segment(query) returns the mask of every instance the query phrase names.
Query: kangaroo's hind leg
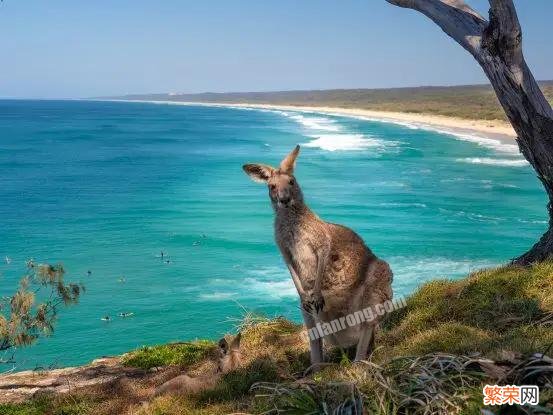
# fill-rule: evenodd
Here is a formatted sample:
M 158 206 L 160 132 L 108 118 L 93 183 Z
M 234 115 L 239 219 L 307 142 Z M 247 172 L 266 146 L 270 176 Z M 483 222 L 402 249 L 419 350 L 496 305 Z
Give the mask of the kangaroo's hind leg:
M 393 278 L 393 274 L 388 264 L 382 260 L 378 259 L 372 262 L 367 271 L 363 297 L 363 302 L 365 306 L 370 306 L 374 313 L 376 306 L 380 305 L 380 308 L 387 301 L 391 300 L 393 295 L 391 284 Z M 375 319 L 365 322 L 361 330 L 357 347 L 355 360 L 364 360 L 370 352 L 374 349 L 375 335 L 376 329 L 381 318 L 381 314 L 377 312 L 378 316 L 374 315 Z
M 365 360 L 374 348 L 375 335 L 376 327 L 374 324 L 369 324 L 365 323 L 361 329 L 361 332 L 359 338 L 356 349 L 355 361 Z
M 323 343 L 322 338 L 312 339 L 310 338 L 310 359 L 312 365 L 317 365 L 323 362 Z M 314 318 L 312 314 L 307 311 L 302 309 L 303 318 L 308 331 L 315 327 L 316 323 Z M 316 366 L 314 369 L 317 370 Z

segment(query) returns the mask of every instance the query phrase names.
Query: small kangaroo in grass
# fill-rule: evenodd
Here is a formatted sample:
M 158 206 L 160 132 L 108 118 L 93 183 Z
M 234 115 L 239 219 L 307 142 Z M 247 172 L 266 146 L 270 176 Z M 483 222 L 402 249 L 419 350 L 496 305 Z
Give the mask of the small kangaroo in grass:
M 328 322 L 374 305 L 382 303 L 392 298 L 391 284 L 393 275 L 389 265 L 384 261 L 376 257 L 355 232 L 346 227 L 321 220 L 305 203 L 301 189 L 293 173 L 300 147 L 296 146 L 294 150 L 281 161 L 279 168 L 261 164 L 247 164 L 243 166 L 244 171 L 255 181 L 267 184 L 270 198 L 275 214 L 274 228 L 276 241 L 301 299 L 303 316 L 307 329 L 315 327 L 318 322 Z M 364 360 L 374 345 L 375 328 L 378 323 L 377 319 L 344 329 L 324 339 L 334 346 L 346 347 L 356 346 L 355 360 Z M 315 365 L 323 362 L 322 339 L 310 339 L 311 364 Z
M 218 367 L 216 372 L 212 374 L 194 377 L 185 374 L 177 376 L 164 383 L 157 388 L 154 393 L 154 397 L 166 394 L 183 395 L 194 394 L 214 387 L 222 375 L 237 368 L 241 365 L 240 345 L 241 337 L 241 332 L 229 343 L 223 337 L 218 344 Z

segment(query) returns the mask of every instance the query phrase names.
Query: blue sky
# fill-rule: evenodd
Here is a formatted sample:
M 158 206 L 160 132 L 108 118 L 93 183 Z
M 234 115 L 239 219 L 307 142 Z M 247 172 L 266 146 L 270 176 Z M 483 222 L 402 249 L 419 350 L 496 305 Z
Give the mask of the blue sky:
M 209 0 L 198 1 L 178 0 L 108 0 L 86 1 L 62 0 L 4 0 L 0 5 L 0 69 L 0 97 L 81 97 L 130 93 L 163 92 L 242 91 L 467 84 L 485 82 L 482 71 L 470 57 L 426 18 L 412 11 L 391 6 L 383 0 Z M 538 79 L 553 79 L 553 30 L 550 19 L 553 14 L 553 1 L 549 0 L 516 0 L 523 28 L 526 58 Z M 487 15 L 487 0 L 469 0 L 472 5 Z

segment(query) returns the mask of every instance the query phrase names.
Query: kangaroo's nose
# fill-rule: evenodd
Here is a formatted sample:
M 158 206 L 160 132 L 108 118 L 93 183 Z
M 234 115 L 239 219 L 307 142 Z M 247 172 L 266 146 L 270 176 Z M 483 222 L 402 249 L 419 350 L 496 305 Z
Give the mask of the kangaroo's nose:
M 282 204 L 287 205 L 290 201 L 290 197 L 285 197 L 287 198 L 281 198 L 280 201 Z

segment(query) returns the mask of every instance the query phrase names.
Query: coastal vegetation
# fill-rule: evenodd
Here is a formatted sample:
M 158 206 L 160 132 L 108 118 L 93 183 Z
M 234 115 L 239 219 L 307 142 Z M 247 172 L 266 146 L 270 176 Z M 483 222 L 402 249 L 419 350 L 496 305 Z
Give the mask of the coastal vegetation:
M 241 103 L 346 108 L 437 115 L 480 120 L 507 120 L 505 113 L 501 107 L 491 86 L 487 85 L 469 85 L 465 86 L 428 86 L 401 88 L 313 90 L 293 91 L 229 93 L 175 94 L 137 94 L 115 97 L 120 99 L 133 100 L 191 102 L 231 104 Z M 539 83 L 541 88 L 549 102 L 553 102 L 553 81 L 544 81 Z
M 369 413 L 384 414 L 480 414 L 482 407 L 482 387 L 486 384 L 535 384 L 540 386 L 540 406 L 535 408 L 487 407 L 488 414 L 525 413 L 553 413 L 553 359 L 549 358 L 553 340 L 553 262 L 544 262 L 530 267 L 510 266 L 478 271 L 461 280 L 435 280 L 422 286 L 408 298 L 406 307 L 391 314 L 384 323 L 378 335 L 376 350 L 366 362 L 352 363 L 350 350 L 332 350 L 329 364 L 316 374 L 310 371 L 308 343 L 302 326 L 281 318 L 267 318 L 247 314 L 236 330 L 242 332 L 243 366 L 222 376 L 213 390 L 186 397 L 162 396 L 151 400 L 151 390 L 165 378 L 183 371 L 193 374 L 209 373 L 213 368 L 215 344 L 208 342 L 179 343 L 138 349 L 123 356 L 121 364 L 139 366 L 145 370 L 139 375 L 52 396 L 41 394 L 26 402 L 0 405 L 0 413 L 14 415 L 55 414 L 93 414 L 136 413 L 147 415 L 250 413 L 282 414 L 331 413 L 339 407 L 346 415 L 348 408 L 363 405 Z
M 84 289 L 83 285 L 64 282 L 65 271 L 62 265 L 36 264 L 30 259 L 27 263 L 27 273 L 20 281 L 18 290 L 12 295 L 0 298 L 0 363 L 7 364 L 16 364 L 14 348 L 28 346 L 34 343 L 42 336 L 50 334 L 53 330 L 61 306 L 67 306 L 77 303 L 80 296 Z

